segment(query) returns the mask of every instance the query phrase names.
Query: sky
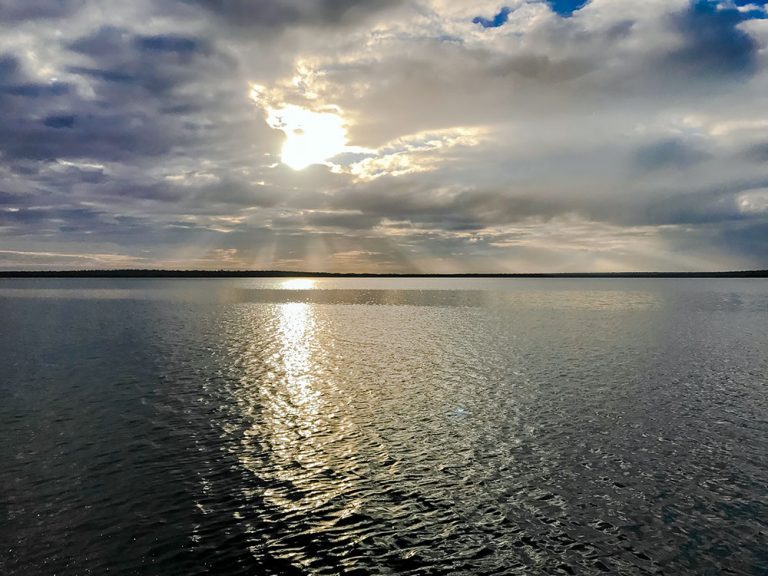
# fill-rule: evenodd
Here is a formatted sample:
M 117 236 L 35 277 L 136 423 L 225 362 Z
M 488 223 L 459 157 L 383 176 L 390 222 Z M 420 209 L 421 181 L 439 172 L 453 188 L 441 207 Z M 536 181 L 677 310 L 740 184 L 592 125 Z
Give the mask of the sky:
M 206 269 L 268 269 L 345 272 L 472 273 L 737 270 L 768 267 L 768 2 L 741 0 L 493 0 L 205 0 L 0 0 L 0 269 L 149 268 Z

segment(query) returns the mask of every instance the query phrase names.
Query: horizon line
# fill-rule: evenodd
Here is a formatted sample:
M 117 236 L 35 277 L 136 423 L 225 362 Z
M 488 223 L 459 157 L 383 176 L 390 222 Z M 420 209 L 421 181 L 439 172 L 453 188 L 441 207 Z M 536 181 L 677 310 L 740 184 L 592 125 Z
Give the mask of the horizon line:
M 0 270 L 0 278 L 174 278 L 199 278 L 214 277 L 227 278 L 248 277 L 279 278 L 283 277 L 350 278 L 768 278 L 768 269 L 729 271 L 704 271 L 686 272 L 682 271 L 654 272 L 649 271 L 639 272 L 559 272 L 537 273 L 499 273 L 489 272 L 467 273 L 416 273 L 328 272 L 277 270 L 237 270 L 163 269 L 126 269 L 33 270 Z

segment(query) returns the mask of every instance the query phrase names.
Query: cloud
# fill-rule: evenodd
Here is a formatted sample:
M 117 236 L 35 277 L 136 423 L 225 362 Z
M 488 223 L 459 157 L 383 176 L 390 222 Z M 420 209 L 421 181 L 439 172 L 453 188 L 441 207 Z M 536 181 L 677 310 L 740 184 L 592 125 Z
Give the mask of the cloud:
M 55 115 L 53 116 L 49 116 L 44 119 L 43 123 L 46 127 L 55 128 L 72 128 L 74 125 L 76 120 L 76 116 L 72 115 Z
M 141 266 L 143 258 L 109 253 L 99 254 L 75 254 L 51 252 L 18 251 L 0 250 L 0 268 L 17 269 L 31 263 L 51 268 L 88 267 L 123 267 L 127 268 Z
M 642 147 L 637 151 L 636 160 L 638 167 L 641 171 L 648 171 L 672 168 L 682 170 L 704 161 L 710 158 L 710 154 L 694 145 L 681 140 L 672 138 L 659 141 Z
M 758 45 L 756 41 L 739 26 L 747 17 L 737 9 L 728 7 L 711 0 L 694 0 L 686 8 L 672 17 L 672 25 L 682 36 L 682 45 L 664 57 L 669 68 L 689 79 L 696 79 L 723 76 L 737 78 L 752 74 L 756 70 Z
M 0 241 L 16 266 L 89 265 L 65 255 L 115 255 L 115 262 L 139 262 L 145 266 L 306 268 L 319 270 L 512 271 L 766 267 L 766 114 L 768 30 L 764 2 L 679 0 L 560 2 L 524 1 L 463 3 L 446 0 L 320 0 L 197 0 L 163 3 L 139 0 L 105 10 L 95 1 L 48 3 L 0 2 Z M 296 152 L 310 166 L 295 172 L 281 161 L 287 130 L 296 143 L 314 147 Z M 332 118 L 332 124 L 290 125 L 279 122 L 269 111 L 301 110 L 309 118 Z M 63 255 L 46 261 L 32 254 Z
M 768 162 L 768 142 L 766 142 L 747 146 L 744 156 L 749 159 L 759 163 Z
M 86 0 L 58 0 L 53 2 L 49 0 L 29 0 L 22 2 L 14 0 L 0 0 L 0 20 L 7 22 L 21 22 L 31 20 L 59 18 L 70 16 L 84 4 Z
M 157 35 L 153 36 L 145 36 L 136 38 L 136 42 L 140 50 L 151 52 L 169 52 L 179 54 L 197 53 L 205 51 L 205 43 L 201 42 L 198 38 L 176 35 Z
M 312 2 L 306 2 L 302 0 L 192 0 L 196 4 L 230 24 L 239 27 L 253 27 L 267 31 L 276 31 L 295 26 L 336 26 L 354 23 L 373 13 L 381 11 L 399 4 L 398 0 L 319 0 Z

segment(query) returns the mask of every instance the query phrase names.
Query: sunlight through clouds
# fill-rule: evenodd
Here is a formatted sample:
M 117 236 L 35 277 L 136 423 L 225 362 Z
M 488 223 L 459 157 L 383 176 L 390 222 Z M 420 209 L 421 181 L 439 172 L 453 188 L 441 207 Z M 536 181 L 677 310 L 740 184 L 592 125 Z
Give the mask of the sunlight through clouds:
M 284 133 L 285 141 L 281 150 L 281 162 L 294 170 L 299 171 L 311 165 L 325 165 L 337 174 L 348 174 L 360 181 L 368 181 L 384 176 L 399 176 L 436 170 L 444 160 L 444 152 L 452 148 L 477 146 L 486 129 L 473 127 L 459 127 L 415 133 L 398 138 L 376 149 L 348 145 L 346 122 L 337 106 L 326 106 L 317 111 L 283 101 L 282 89 L 269 90 L 262 86 L 251 85 L 251 98 L 264 112 L 267 126 Z M 343 154 L 353 155 L 344 162 L 330 162 Z M 314 92 L 302 94 L 308 99 L 318 98 Z
M 95 0 L 9 1 L 0 8 L 0 102 L 9 112 L 0 124 L 0 269 L 126 266 L 351 271 L 539 271 L 604 269 L 606 249 L 621 270 L 768 267 L 766 189 L 768 78 L 764 47 L 768 44 L 768 16 L 763 3 L 726 0 L 651 0 L 644 2 L 560 0 L 468 3 L 451 0 L 317 0 L 194 0 L 178 3 L 122 3 L 105 12 Z M 645 251 L 627 249 L 623 232 L 646 226 L 657 235 L 636 241 Z M 570 215 L 582 218 L 595 242 L 571 242 L 582 233 Z M 78 256 L 113 254 L 108 263 Z M 507 233 L 520 226 L 538 233 Z
M 377 150 L 375 154 L 353 163 L 346 170 L 360 180 L 371 180 L 384 176 L 400 176 L 437 170 L 441 164 L 449 160 L 447 153 L 452 148 L 466 148 L 478 145 L 485 131 L 481 128 L 459 127 L 444 130 L 414 134 L 396 140 Z
M 296 170 L 301 170 L 313 164 L 322 164 L 344 151 L 346 143 L 346 132 L 343 126 L 343 119 L 337 115 L 330 113 L 319 113 L 307 110 L 294 105 L 288 105 L 281 109 L 269 111 L 267 121 L 271 127 L 282 130 L 286 136 L 286 140 L 283 146 L 281 157 L 283 163 Z
M 264 89 L 259 86 L 252 86 L 251 97 L 258 105 L 264 108 L 267 123 L 271 128 L 283 131 L 286 139 L 281 150 L 281 162 L 295 170 L 301 170 L 313 164 L 324 164 L 332 158 L 346 151 L 347 137 L 344 119 L 339 114 L 328 111 L 317 112 L 292 104 L 284 104 L 275 108 L 264 97 Z

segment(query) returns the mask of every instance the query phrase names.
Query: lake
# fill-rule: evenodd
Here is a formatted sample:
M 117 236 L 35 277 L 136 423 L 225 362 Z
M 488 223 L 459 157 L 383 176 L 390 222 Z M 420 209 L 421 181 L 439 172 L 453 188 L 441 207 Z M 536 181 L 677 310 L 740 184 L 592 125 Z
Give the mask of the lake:
M 201 574 L 767 574 L 768 558 L 768 280 L 747 279 L 3 279 L 0 290 L 0 574 Z

